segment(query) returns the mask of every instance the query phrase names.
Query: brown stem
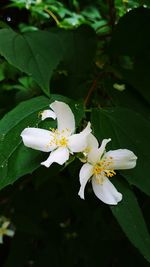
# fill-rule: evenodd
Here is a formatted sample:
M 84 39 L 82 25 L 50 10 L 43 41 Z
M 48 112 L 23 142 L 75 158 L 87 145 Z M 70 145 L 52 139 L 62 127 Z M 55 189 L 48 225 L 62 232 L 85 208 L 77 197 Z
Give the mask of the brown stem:
M 54 13 L 50 10 L 46 8 L 43 10 L 51 17 L 52 17 L 55 22 L 56 22 L 57 26 L 59 25 L 59 21 Z
M 112 74 L 114 73 L 110 72 L 102 71 L 104 72 L 100 72 L 97 77 L 93 80 L 92 84 L 88 92 L 86 98 L 85 96 L 84 104 L 85 108 L 87 106 L 91 97 L 91 96 L 97 87 L 98 82 L 100 78 L 102 78 L 106 75 L 114 75 Z
M 93 92 L 97 86 L 97 79 L 95 79 L 92 84 L 85 99 L 84 102 L 84 106 L 86 107 L 88 103 Z
M 111 26 L 112 32 L 114 27 L 115 26 L 116 18 L 116 13 L 115 4 L 114 0 L 107 0 L 107 1 L 109 8 L 109 25 Z

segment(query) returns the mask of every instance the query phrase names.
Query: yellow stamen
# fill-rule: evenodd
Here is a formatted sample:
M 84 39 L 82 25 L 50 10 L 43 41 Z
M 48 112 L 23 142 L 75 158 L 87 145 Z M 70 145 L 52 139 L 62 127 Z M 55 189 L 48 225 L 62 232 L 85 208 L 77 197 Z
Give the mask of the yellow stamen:
M 91 147 L 86 147 L 86 148 L 83 153 L 86 154 L 87 154 L 91 151 Z
M 66 147 L 68 143 L 68 140 L 64 137 L 63 137 L 59 140 L 58 141 L 58 145 L 62 147 Z
M 95 165 L 93 169 L 93 173 L 96 177 L 96 181 L 98 184 L 102 184 L 104 182 L 105 178 L 106 177 L 110 178 L 114 176 L 115 174 L 116 176 L 116 172 L 112 169 L 109 169 L 113 162 L 112 159 L 112 157 L 108 157 L 110 158 L 103 159 Z
M 7 229 L 5 228 L 1 228 L 0 231 L 0 236 L 3 235 L 5 235 L 7 233 Z
M 104 170 L 105 173 L 107 177 L 112 177 L 117 174 L 116 173 L 114 170 Z
M 50 128 L 50 132 L 51 130 L 50 134 L 53 138 L 52 139 L 46 146 L 46 148 L 47 148 L 52 145 L 60 147 L 67 147 L 68 143 L 68 139 L 67 139 L 65 135 L 64 137 L 65 132 L 67 131 L 67 132 L 71 130 L 67 129 L 63 129 L 62 131 L 57 130 L 59 129 Z
M 5 221 L 5 223 L 4 221 L 0 228 L 0 236 L 7 234 L 7 230 L 10 224 L 10 222 L 9 221 Z
M 96 175 L 100 174 L 103 170 L 104 169 L 98 166 L 100 165 L 95 165 L 93 171 L 94 175 Z

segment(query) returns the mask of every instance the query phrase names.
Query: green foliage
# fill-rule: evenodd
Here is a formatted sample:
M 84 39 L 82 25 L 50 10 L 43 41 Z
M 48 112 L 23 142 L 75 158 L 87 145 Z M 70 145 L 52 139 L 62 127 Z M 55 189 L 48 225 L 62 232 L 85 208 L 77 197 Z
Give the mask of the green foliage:
M 8 62 L 12 64 L 29 75 L 32 75 L 35 80 L 41 87 L 46 94 L 49 95 L 49 81 L 52 75 L 53 70 L 55 69 L 60 61 L 62 56 L 60 52 L 60 45 L 57 37 L 55 34 L 41 31 L 36 32 L 26 33 L 23 35 L 18 34 L 10 29 L 2 29 L 0 32 L 0 54 L 6 58 Z
M 149 266 L 150 260 L 150 217 L 149 213 L 150 197 L 150 181 L 149 177 L 150 147 L 149 143 L 150 129 L 149 123 L 150 117 L 150 75 L 149 71 L 150 59 L 150 40 L 149 36 L 150 8 L 150 1 L 122 0 L 94 1 L 88 0 L 84 1 L 74 0 L 67 1 L 45 0 L 21 1 L 11 0 L 5 2 L 0 12 L 0 130 L 0 190 L 0 215 L 9 217 L 16 232 L 13 239 L 4 236 L 4 243 L 0 248 L 0 266 L 5 267 L 81 266 L 113 266 L 117 267 L 136 266 Z M 47 129 L 55 128 L 57 122 L 53 119 L 41 120 L 41 112 L 56 100 L 64 102 L 69 105 L 75 116 L 77 130 L 81 131 L 90 120 L 94 134 L 100 142 L 106 138 L 112 138 L 106 150 L 125 149 L 132 150 L 138 158 L 135 169 L 118 171 L 116 176 L 109 179 L 123 195 L 123 200 L 116 206 L 109 207 L 96 198 L 91 189 L 91 182 L 86 185 L 85 201 L 80 200 L 78 195 L 79 187 L 79 172 L 84 163 L 79 161 L 81 154 L 71 155 L 69 161 L 63 166 L 54 163 L 50 168 L 46 168 L 40 164 L 46 158 L 48 154 L 24 146 L 20 134 L 26 127 L 31 127 Z
M 149 78 L 150 72 L 149 74 L 150 55 L 149 53 L 150 41 L 148 37 L 150 31 L 148 26 L 150 19 L 150 10 L 142 7 L 138 9 L 133 10 L 128 13 L 122 18 L 120 20 L 114 32 L 113 37 L 111 41 L 110 47 L 110 51 L 113 57 L 117 57 L 118 63 L 118 67 L 117 67 L 124 77 L 128 83 L 132 85 L 150 104 Z M 130 27 L 127 26 L 130 25 Z
M 38 125 L 39 118 L 38 117 L 38 113 L 49 104 L 49 100 L 43 97 L 39 97 L 39 98 L 31 100 L 26 104 L 23 103 L 19 105 L 19 107 L 15 109 L 11 112 L 6 115 L 1 121 L 1 134 L 0 132 L 1 140 L 0 148 L 1 150 L 1 168 L 0 166 L 1 174 L 1 187 L 11 183 L 19 177 L 24 174 L 32 172 L 35 168 L 39 166 L 39 162 L 40 158 L 38 154 L 31 150 L 31 157 L 30 155 L 30 151 L 24 148 L 21 141 L 20 134 L 23 129 L 25 125 L 29 125 L 33 126 Z M 12 130 L 14 134 L 12 139 Z M 22 157 L 20 159 L 19 153 Z M 19 163 L 17 160 L 18 157 Z M 20 116 L 22 113 L 22 117 Z
M 149 146 L 147 145 L 147 141 L 150 134 L 150 128 L 149 121 L 144 118 L 139 114 L 131 110 L 119 107 L 114 107 L 116 108 L 111 108 L 99 110 L 93 110 L 92 118 L 94 129 L 95 134 L 102 140 L 104 138 L 111 138 L 112 140 L 111 149 L 123 148 L 127 148 L 135 152 L 138 157 L 138 163 L 135 169 L 128 171 L 122 171 L 122 175 L 125 176 L 130 184 L 135 185 L 143 191 L 149 195 L 150 195 L 149 167 L 150 154 L 149 153 Z M 143 180 L 143 173 L 145 177 Z
M 122 180 L 122 176 L 119 176 L 117 181 L 116 182 L 117 187 L 120 191 L 124 193 L 124 198 L 122 202 L 117 206 L 111 208 L 112 212 L 116 218 L 122 228 L 126 233 L 128 237 L 131 241 L 141 252 L 148 261 L 150 261 L 149 254 L 150 238 L 143 216 L 136 198 L 130 187 L 125 184 Z
M 25 1 L 27 0 L 20 1 L 12 0 L 13 3 L 8 6 L 15 7 L 17 7 L 21 9 L 26 8 L 31 14 L 31 21 L 39 27 L 41 27 L 41 26 L 38 22 L 38 18 L 40 18 L 42 23 L 47 23 L 48 21 L 52 22 L 53 20 L 57 25 L 58 27 L 66 29 L 73 29 L 85 24 L 90 26 L 99 33 L 108 32 L 109 30 L 107 19 L 100 14 L 99 10 L 101 10 L 101 3 L 97 2 L 94 6 L 92 2 L 82 7 L 79 2 L 75 1 L 70 2 L 70 8 L 64 3 L 57 1 L 54 0 L 50 1 L 49 0 L 43 1 Z M 25 25 L 20 25 L 22 30 L 24 31 Z M 105 9 L 105 4 L 104 7 Z M 69 9 L 71 8 L 72 10 Z
M 92 116 L 92 120 L 94 128 L 94 132 L 101 140 L 105 138 L 112 138 L 111 149 L 127 148 L 135 152 L 138 157 L 138 162 L 136 168 L 132 170 L 126 171 L 121 171 L 122 176 L 126 178 L 130 185 L 134 185 L 149 195 L 150 195 L 149 172 L 149 147 L 147 144 L 148 136 L 150 135 L 149 122 L 145 119 L 139 114 L 132 111 L 128 109 L 116 107 L 117 108 L 111 108 L 99 110 L 97 109 L 93 110 Z M 121 226 L 126 233 L 129 238 L 139 249 L 144 256 L 149 260 L 149 250 L 146 249 L 149 247 L 150 238 L 143 220 L 141 211 L 139 206 L 135 198 L 134 194 L 131 190 L 122 180 L 123 178 L 119 176 L 116 182 L 117 188 L 122 192 L 124 196 L 124 200 L 116 207 L 112 208 L 113 213 Z M 141 126 L 143 131 L 141 133 Z
M 71 78 L 76 79 L 76 83 L 79 83 L 87 73 L 90 67 L 91 62 L 93 58 L 95 50 L 95 36 L 92 30 L 88 28 L 80 28 L 77 32 L 71 31 L 72 32 L 59 31 L 55 32 L 41 31 L 31 32 L 25 33 L 21 35 L 15 32 L 10 29 L 0 29 L 0 54 L 6 58 L 10 64 L 12 64 L 17 68 L 29 75 L 31 75 L 41 88 L 47 96 L 49 94 L 49 83 L 53 73 L 58 65 L 61 61 L 63 62 L 60 68 L 61 72 L 65 71 L 67 75 L 70 74 Z M 88 43 L 87 46 L 84 37 Z M 4 78 L 2 75 L 2 79 Z
M 60 96 L 55 95 L 51 95 L 50 99 L 41 96 L 24 102 L 19 105 L 5 116 L 3 118 L 0 123 L 0 141 L 1 139 L 0 145 L 0 149 L 1 153 L 0 158 L 0 173 L 1 179 L 0 184 L 0 188 L 2 188 L 9 184 L 11 184 L 16 180 L 25 174 L 32 173 L 35 169 L 39 167 L 42 157 L 41 152 L 39 152 L 25 148 L 23 144 L 21 139 L 20 134 L 24 128 L 29 127 L 38 127 L 41 120 L 40 112 L 48 108 L 49 104 L 56 100 L 61 100 L 69 102 L 70 104 L 72 103 L 65 98 Z M 75 111 L 77 123 L 79 123 L 83 116 L 84 115 L 83 108 L 79 103 L 73 104 L 72 102 L 74 113 Z M 46 126 L 49 128 L 54 128 L 54 122 L 52 121 Z M 12 136 L 12 130 L 13 132 L 13 139 Z

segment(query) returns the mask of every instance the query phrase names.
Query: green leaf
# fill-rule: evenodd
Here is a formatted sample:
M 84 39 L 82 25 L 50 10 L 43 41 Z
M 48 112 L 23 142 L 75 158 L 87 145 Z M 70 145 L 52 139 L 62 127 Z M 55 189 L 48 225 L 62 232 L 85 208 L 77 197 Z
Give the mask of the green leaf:
M 116 206 L 111 207 L 112 212 L 113 214 L 116 218 L 121 227 L 129 239 L 134 245 L 134 246 L 138 248 L 142 255 L 150 262 L 150 236 L 147 229 L 142 213 L 136 198 L 134 194 L 128 185 L 121 180 L 121 176 L 117 176 L 118 180 L 116 180 L 115 184 L 120 192 L 123 193 L 123 200 Z
M 60 43 L 55 33 L 52 33 L 44 31 L 28 32 L 29 33 L 19 34 L 14 31 L 10 29 L 0 29 L 0 54 L 6 58 L 8 62 L 29 75 L 32 75 L 33 78 L 39 85 L 48 96 L 49 94 L 49 82 L 52 76 L 53 72 L 56 68 L 62 58 L 61 47 Z
M 62 45 L 63 61 L 65 66 L 71 75 L 76 74 L 76 76 L 80 75 L 80 76 L 87 72 L 91 67 L 93 62 L 93 58 L 95 54 L 96 50 L 96 35 L 92 29 L 93 28 L 84 25 L 80 27 L 76 30 L 71 30 L 69 31 L 57 29 L 58 37 L 59 38 Z
M 121 171 L 121 174 L 127 179 L 129 183 L 136 186 L 150 196 L 150 185 L 149 172 L 150 152 L 149 154 L 150 148 L 149 142 L 150 130 L 150 126 L 149 121 L 144 118 L 139 114 L 129 109 L 116 107 L 117 108 L 98 109 L 94 109 L 92 113 L 92 121 L 95 133 L 100 140 L 104 138 L 112 138 L 111 147 L 113 149 L 126 148 L 131 150 L 138 156 L 137 165 L 134 169 Z
M 107 105 L 110 106 L 118 106 L 126 108 L 131 109 L 139 113 L 148 119 L 150 119 L 150 112 L 149 105 L 145 99 L 140 96 L 132 87 L 127 84 L 119 83 L 119 85 L 125 85 L 125 90 L 121 91 L 115 89 L 117 88 L 114 88 L 114 81 L 107 78 L 106 76 L 105 83 L 105 94 L 108 95 L 107 100 Z
M 16 233 L 14 238 L 13 239 L 11 244 L 11 248 L 7 258 L 4 265 L 5 267 L 9 267 L 13 265 L 17 267 L 21 267 L 25 266 L 25 265 L 29 258 L 30 253 L 31 255 L 32 247 L 30 241 L 29 236 L 23 233 Z
M 20 134 L 24 128 L 29 127 L 39 127 L 44 125 L 44 128 L 54 127 L 56 123 L 52 119 L 41 123 L 41 119 L 39 117 L 39 112 L 47 109 L 50 103 L 56 100 L 59 100 L 68 103 L 75 115 L 76 121 L 76 126 L 80 122 L 84 115 L 83 104 L 72 101 L 69 99 L 62 96 L 56 95 L 52 95 L 50 99 L 43 97 L 37 97 L 27 101 L 21 103 L 13 110 L 6 114 L 0 122 L 0 178 L 0 189 L 7 185 L 12 183 L 22 176 L 26 174 L 31 173 L 40 166 L 40 162 L 44 159 L 44 153 L 30 149 L 24 146 L 21 139 Z
M 117 68 L 122 74 L 125 80 L 126 80 L 147 100 L 150 104 L 150 78 L 149 80 L 150 75 L 150 71 L 149 67 L 150 63 L 150 40 L 148 37 L 150 33 L 149 22 L 150 24 L 150 9 L 141 7 L 134 9 L 121 18 L 114 31 L 110 46 L 110 50 L 111 54 L 115 59 Z M 130 70 L 129 63 L 127 67 L 126 61 L 132 62 L 132 67 Z
M 149 32 L 149 28 L 150 10 L 142 7 L 140 7 L 132 10 L 125 15 L 120 19 L 118 24 L 117 24 L 112 37 L 111 44 L 111 50 L 113 50 L 113 52 L 132 56 L 138 54 L 141 50 L 143 48 L 147 49 L 150 43 L 150 41 L 147 37 L 147 42 L 145 43 L 144 41 L 148 32 Z M 121 34 L 121 38 L 118 39 L 118 35 L 119 37 Z
M 93 57 L 95 56 L 96 48 L 96 35 L 94 31 L 89 27 L 84 25 L 75 30 L 68 30 L 68 31 L 60 29 L 56 29 L 57 35 L 62 45 L 61 44 L 63 59 L 60 65 L 60 70 L 65 70 L 67 74 L 65 78 L 65 83 L 64 94 L 72 98 L 78 99 L 83 97 L 88 93 L 84 90 L 87 90 L 87 83 L 85 89 L 83 84 L 88 82 L 90 76 L 93 69 Z M 60 85 L 57 86 L 61 88 L 61 95 L 62 93 L 64 80 L 60 80 Z

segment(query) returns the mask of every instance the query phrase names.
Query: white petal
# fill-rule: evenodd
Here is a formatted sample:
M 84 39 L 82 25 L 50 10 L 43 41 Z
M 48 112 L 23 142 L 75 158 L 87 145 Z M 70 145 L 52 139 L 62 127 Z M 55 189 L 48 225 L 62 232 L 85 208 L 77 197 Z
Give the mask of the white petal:
M 13 230 L 8 229 L 5 234 L 6 235 L 10 237 L 13 237 L 15 233 Z
M 95 164 L 99 161 L 100 157 L 99 156 L 99 149 L 95 148 L 93 148 L 89 151 L 88 155 L 87 159 L 88 157 L 88 162 L 89 162 L 94 165 Z
M 80 171 L 79 177 L 80 179 L 80 185 L 81 183 L 80 189 L 78 193 L 79 196 L 83 199 L 84 199 L 84 190 L 87 183 L 90 177 L 92 176 L 93 172 L 93 166 L 91 164 L 87 163 L 83 165 Z
M 55 101 L 50 105 L 51 109 L 55 112 L 57 119 L 58 127 L 57 127 L 59 131 L 65 130 L 67 129 L 71 131 L 69 132 L 68 130 L 68 132 L 70 136 L 72 132 L 73 134 L 75 130 L 75 120 L 74 115 L 69 106 L 63 102 L 57 101 Z
M 87 146 L 87 138 L 91 131 L 92 131 L 90 122 L 89 121 L 86 127 L 83 131 L 78 134 L 75 134 L 73 135 L 68 138 L 68 146 L 71 152 L 81 152 L 85 150 Z
M 53 111 L 49 110 L 44 110 L 41 114 L 41 119 L 44 120 L 47 118 L 53 118 L 55 120 L 56 119 L 56 115 Z
M 89 151 L 88 156 L 88 162 L 93 163 L 91 164 L 95 164 L 99 161 L 105 150 L 106 144 L 112 140 L 110 139 L 104 139 L 101 144 L 100 148 L 99 149 L 95 147 L 94 147 Z
M 111 141 L 110 137 L 109 139 L 104 139 L 101 144 L 100 148 L 98 149 L 99 151 L 99 160 L 105 151 L 105 148 L 107 144 L 107 143 Z
M 53 138 L 53 133 L 50 131 L 42 129 L 36 128 L 26 128 L 22 131 L 21 136 L 23 140 L 24 145 L 33 149 L 39 150 L 45 152 L 49 152 L 56 148 L 56 145 L 52 142 Z M 51 141 L 51 145 L 50 143 Z
M 91 133 L 88 135 L 87 142 L 89 150 L 91 148 L 99 149 L 98 148 L 99 144 L 95 136 Z
M 116 150 L 109 151 L 105 154 L 105 158 L 112 157 L 112 165 L 111 163 L 110 168 L 118 170 L 125 169 L 130 169 L 135 167 L 136 166 L 136 162 L 137 158 L 135 154 L 131 151 L 127 149 L 120 149 Z
M 109 180 L 110 179 L 105 178 L 103 184 L 99 184 L 97 183 L 95 178 L 93 176 L 92 180 L 92 184 L 93 190 L 96 196 L 102 201 L 107 204 L 112 205 L 117 205 L 122 199 L 122 194 L 118 192 L 116 188 L 114 186 Z
M 3 244 L 3 235 L 0 235 L 0 244 Z
M 51 152 L 50 155 L 47 160 L 41 163 L 41 165 L 43 165 L 47 167 L 50 167 L 51 164 L 55 162 L 61 165 L 65 163 L 69 158 L 69 150 L 66 148 L 60 147 L 58 148 L 54 151 Z
M 5 229 L 10 225 L 10 221 L 6 221 L 2 224 L 2 228 Z

